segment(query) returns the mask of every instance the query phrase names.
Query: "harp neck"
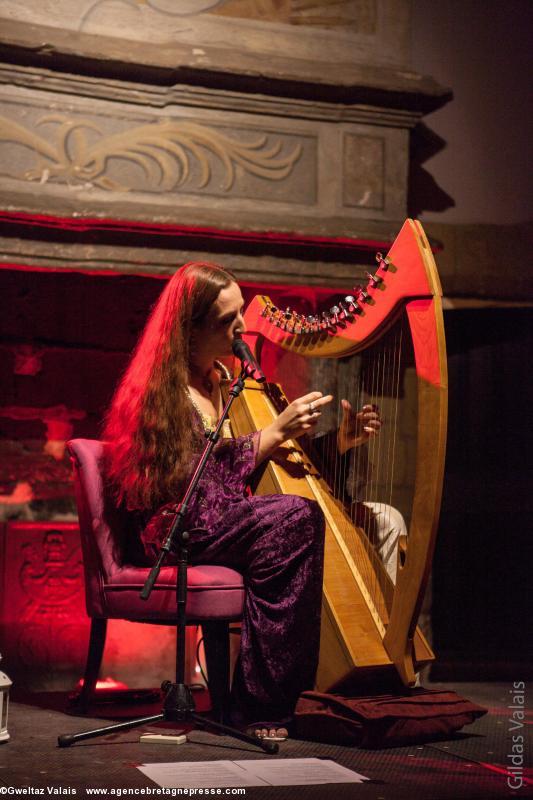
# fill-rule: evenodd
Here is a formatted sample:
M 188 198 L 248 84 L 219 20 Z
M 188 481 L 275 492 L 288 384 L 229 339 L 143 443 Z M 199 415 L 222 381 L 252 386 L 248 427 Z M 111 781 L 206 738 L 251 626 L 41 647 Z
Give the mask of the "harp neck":
M 322 317 L 310 322 L 296 314 L 288 315 L 274 307 L 267 295 L 256 296 L 250 304 L 245 315 L 248 344 L 252 346 L 256 345 L 258 337 L 263 337 L 282 348 L 293 351 L 305 356 L 337 358 L 352 355 L 367 347 L 380 337 L 396 319 L 407 302 L 441 295 L 440 283 L 429 244 L 421 226 L 408 218 L 385 258 L 380 258 L 378 268 L 369 278 L 368 284 L 357 293 L 349 307 L 336 314 Z

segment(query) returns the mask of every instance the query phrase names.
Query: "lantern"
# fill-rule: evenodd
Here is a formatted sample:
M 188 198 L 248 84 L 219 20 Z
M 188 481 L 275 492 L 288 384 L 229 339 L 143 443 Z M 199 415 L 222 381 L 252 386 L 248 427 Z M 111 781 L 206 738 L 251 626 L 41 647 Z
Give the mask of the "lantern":
M 8 741 L 10 737 L 7 728 L 9 697 L 9 690 L 12 685 L 12 682 L 4 672 L 0 671 L 0 743 Z

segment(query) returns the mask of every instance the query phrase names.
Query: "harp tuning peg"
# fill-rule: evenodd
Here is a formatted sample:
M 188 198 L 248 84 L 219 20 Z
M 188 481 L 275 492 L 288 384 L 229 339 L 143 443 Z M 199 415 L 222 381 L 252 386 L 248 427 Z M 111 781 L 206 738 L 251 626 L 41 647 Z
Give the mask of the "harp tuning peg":
M 369 295 L 367 291 L 361 286 L 359 285 L 353 288 L 356 293 L 357 297 L 357 303 L 366 302 L 369 300 Z
M 305 331 L 308 332 L 314 330 L 315 330 L 315 317 L 312 315 L 307 315 L 304 320 Z
M 346 302 L 348 298 L 343 301 L 339 301 L 339 313 L 338 315 L 340 320 L 350 319 L 352 315 L 353 311 L 353 306 L 349 303 Z
M 273 307 L 273 322 L 276 327 L 281 327 L 281 319 L 282 313 L 279 308 Z
M 269 314 L 268 318 L 270 323 L 275 323 L 275 321 L 277 317 L 278 311 L 277 307 L 272 304 L 269 307 Z
M 383 278 L 377 274 L 373 274 L 369 272 L 365 273 L 369 281 L 369 283 L 372 288 L 376 288 L 379 284 L 383 282 Z
M 295 314 L 293 318 L 292 325 L 292 333 L 304 333 L 304 329 L 305 321 L 304 317 L 300 314 Z
M 351 295 L 347 295 L 344 299 L 341 304 L 342 308 L 346 310 L 348 314 L 352 314 L 356 312 L 357 308 L 357 304 L 355 298 Z
M 361 313 L 361 309 L 355 297 L 351 295 L 349 295 L 344 298 L 344 303 L 346 304 L 347 310 L 350 315 L 357 314 Z
M 381 269 L 383 271 L 387 271 L 391 262 L 388 256 L 383 256 L 381 252 L 377 252 L 375 257 L 378 264 L 378 269 Z
M 332 310 L 322 312 L 322 320 L 320 325 L 321 329 L 325 330 L 329 329 L 334 330 L 338 324 L 338 320 L 335 314 L 334 314 Z

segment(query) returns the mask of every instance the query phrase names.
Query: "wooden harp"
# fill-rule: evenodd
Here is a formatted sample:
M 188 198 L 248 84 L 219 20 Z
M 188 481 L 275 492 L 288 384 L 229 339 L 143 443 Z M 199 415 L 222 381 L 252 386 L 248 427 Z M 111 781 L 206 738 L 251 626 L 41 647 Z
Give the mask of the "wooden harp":
M 350 357 L 359 362 L 359 399 L 377 399 L 380 389 L 402 381 L 402 358 L 410 359 L 418 416 L 413 425 L 413 452 L 416 456 L 409 507 L 405 512 L 408 534 L 400 544 L 395 584 L 390 578 L 360 522 L 356 524 L 353 513 L 325 477 L 324 471 L 297 441 L 289 441 L 263 469 L 254 491 L 261 494 L 280 493 L 296 494 L 318 500 L 326 517 L 326 535 L 320 658 L 316 686 L 320 692 L 343 686 L 363 670 L 396 670 L 405 685 L 414 685 L 416 671 L 435 657 L 417 624 L 430 570 L 440 505 L 445 451 L 447 407 L 447 371 L 440 282 L 430 246 L 420 223 L 408 219 L 385 257 L 378 255 L 379 268 L 356 297 L 347 300 L 327 316 L 305 318 L 297 314 L 287 315 L 273 307 L 268 297 L 257 295 L 246 310 L 247 339 L 260 361 L 262 344 L 271 343 L 306 358 L 337 359 L 348 365 Z M 234 407 L 231 421 L 236 436 L 266 427 L 278 413 L 284 396 L 272 386 L 266 388 L 250 380 L 245 391 Z M 386 451 L 387 470 L 394 457 L 393 435 L 396 422 L 390 418 L 374 441 Z M 396 355 L 399 340 L 407 355 Z

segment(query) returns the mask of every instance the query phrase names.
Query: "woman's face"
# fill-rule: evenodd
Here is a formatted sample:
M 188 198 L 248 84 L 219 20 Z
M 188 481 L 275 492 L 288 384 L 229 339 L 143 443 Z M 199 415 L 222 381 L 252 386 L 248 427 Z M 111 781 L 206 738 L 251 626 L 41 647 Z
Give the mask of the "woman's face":
M 204 323 L 195 330 L 193 348 L 195 361 L 201 362 L 210 360 L 219 357 L 224 357 L 232 355 L 232 344 L 235 336 L 246 332 L 246 327 L 242 314 L 244 307 L 244 302 L 241 291 L 237 283 L 233 282 L 221 290 Z

